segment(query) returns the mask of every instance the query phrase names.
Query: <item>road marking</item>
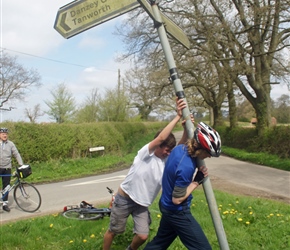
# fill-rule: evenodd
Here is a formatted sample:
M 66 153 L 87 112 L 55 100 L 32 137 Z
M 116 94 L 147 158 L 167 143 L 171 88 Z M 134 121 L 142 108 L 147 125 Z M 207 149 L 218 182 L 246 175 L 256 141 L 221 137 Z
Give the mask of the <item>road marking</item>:
M 105 178 L 91 181 L 82 182 L 74 184 L 66 185 L 63 187 L 77 186 L 84 185 L 88 185 L 98 183 L 110 182 L 114 182 L 122 180 L 127 176 L 125 175 L 119 175 L 121 176 L 117 176 Z

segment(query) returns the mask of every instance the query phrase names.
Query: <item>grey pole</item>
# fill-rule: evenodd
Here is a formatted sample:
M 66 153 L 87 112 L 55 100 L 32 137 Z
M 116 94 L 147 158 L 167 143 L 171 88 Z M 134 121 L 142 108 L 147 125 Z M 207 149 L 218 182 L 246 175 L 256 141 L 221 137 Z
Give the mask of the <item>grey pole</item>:
M 155 25 L 157 29 L 160 40 L 165 56 L 168 66 L 171 80 L 172 80 L 176 94 L 180 98 L 184 99 L 186 103 L 187 103 L 181 82 L 177 70 L 175 62 L 173 55 L 166 33 L 162 20 L 159 9 L 156 3 L 156 0 L 150 0 L 155 21 Z M 208 203 L 216 233 L 219 243 L 221 250 L 229 250 L 229 248 L 226 236 L 224 229 L 218 209 L 213 191 L 209 177 L 207 177 L 203 183 L 203 187 L 206 198 Z M 187 108 L 183 109 L 183 118 L 186 119 L 186 128 L 189 138 L 192 138 L 194 134 L 194 126 L 191 121 L 190 114 L 187 104 Z

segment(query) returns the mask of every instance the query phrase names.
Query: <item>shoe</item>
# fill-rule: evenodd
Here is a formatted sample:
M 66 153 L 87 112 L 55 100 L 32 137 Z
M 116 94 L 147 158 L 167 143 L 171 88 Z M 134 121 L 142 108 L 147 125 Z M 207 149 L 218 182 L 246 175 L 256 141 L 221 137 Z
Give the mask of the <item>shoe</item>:
M 3 208 L 4 211 L 9 212 L 10 212 L 10 208 L 6 205 L 4 205 Z

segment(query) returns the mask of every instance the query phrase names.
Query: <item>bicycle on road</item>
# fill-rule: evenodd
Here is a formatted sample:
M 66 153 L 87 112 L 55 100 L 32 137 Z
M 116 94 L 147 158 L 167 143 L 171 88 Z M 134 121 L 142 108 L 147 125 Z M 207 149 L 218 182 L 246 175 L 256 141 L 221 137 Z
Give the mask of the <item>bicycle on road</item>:
M 106 216 L 110 216 L 111 212 L 112 205 L 115 197 L 114 192 L 111 188 L 107 187 L 108 191 L 111 195 L 112 196 L 111 201 L 109 207 L 105 208 L 97 208 L 90 204 L 85 201 L 83 201 L 78 205 L 71 205 L 65 206 L 63 211 L 62 214 L 65 218 L 79 220 L 96 220 L 104 218 Z
M 32 174 L 31 167 L 30 165 L 22 165 L 22 166 L 18 168 L 16 166 L 16 170 L 14 173 L 6 175 L 0 175 L 0 177 L 3 176 L 10 176 L 12 177 L 11 181 L 11 185 L 6 186 L 4 190 L 1 191 L 0 203 L 3 203 L 3 199 L 14 189 L 13 196 L 14 199 L 19 208 L 26 212 L 28 212 L 32 213 L 36 211 L 40 208 L 42 200 L 41 201 L 41 196 L 39 192 L 35 186 L 23 180 L 25 178 Z

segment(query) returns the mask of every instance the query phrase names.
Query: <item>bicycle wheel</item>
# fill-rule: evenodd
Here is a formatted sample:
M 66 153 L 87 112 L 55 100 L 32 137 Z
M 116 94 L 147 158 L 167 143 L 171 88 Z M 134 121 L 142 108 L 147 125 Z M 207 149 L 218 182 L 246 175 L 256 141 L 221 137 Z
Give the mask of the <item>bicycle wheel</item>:
M 23 211 L 27 212 L 31 212 L 31 213 L 36 211 L 40 208 L 42 200 L 41 201 L 41 196 L 39 192 L 34 185 L 25 182 L 21 182 L 15 187 L 14 192 L 14 199 L 16 203 Z
M 104 216 L 104 214 L 91 211 L 88 210 L 90 209 L 86 209 L 74 208 L 76 209 L 71 209 L 63 212 L 62 215 L 67 218 L 69 219 L 82 220 L 93 220 L 102 219 Z

